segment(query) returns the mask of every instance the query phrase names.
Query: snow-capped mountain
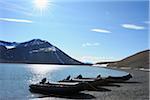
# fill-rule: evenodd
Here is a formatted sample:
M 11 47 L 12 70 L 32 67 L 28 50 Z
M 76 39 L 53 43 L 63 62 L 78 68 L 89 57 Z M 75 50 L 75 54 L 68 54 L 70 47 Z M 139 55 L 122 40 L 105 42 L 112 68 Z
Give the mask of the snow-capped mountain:
M 51 44 L 47 41 L 42 40 L 38 39 L 33 39 L 33 40 L 21 43 L 17 43 L 14 48 L 8 49 L 10 48 L 5 48 L 6 45 L 1 45 L 0 48 L 0 62 L 4 62 L 17 63 L 38 63 L 55 64 L 82 64 L 82 63 L 72 58 L 56 47 Z M 12 42 L 15 43 L 17 42 Z

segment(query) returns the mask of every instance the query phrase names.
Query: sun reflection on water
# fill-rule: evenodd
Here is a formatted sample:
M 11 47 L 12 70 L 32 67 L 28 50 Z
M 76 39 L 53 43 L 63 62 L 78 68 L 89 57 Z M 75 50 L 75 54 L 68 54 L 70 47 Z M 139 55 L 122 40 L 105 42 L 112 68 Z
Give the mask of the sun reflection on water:
M 57 65 L 41 65 L 37 64 L 39 65 L 33 65 L 29 66 L 31 69 L 33 73 L 38 74 L 45 74 L 49 72 L 49 73 L 59 69 L 59 68 L 55 66 Z
M 31 71 L 32 77 L 30 77 L 29 82 L 30 83 L 39 83 L 37 82 L 42 81 L 40 80 L 46 77 L 48 80 L 51 80 L 51 76 L 52 76 L 54 72 L 60 69 L 57 65 L 43 65 L 37 64 L 35 65 L 31 65 L 27 67 L 29 67 Z

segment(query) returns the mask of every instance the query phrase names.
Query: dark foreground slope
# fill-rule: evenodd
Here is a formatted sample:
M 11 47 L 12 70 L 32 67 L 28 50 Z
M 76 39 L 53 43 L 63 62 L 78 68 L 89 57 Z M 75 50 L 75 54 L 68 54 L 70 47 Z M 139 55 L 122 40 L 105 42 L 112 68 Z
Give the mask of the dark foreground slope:
M 109 63 L 108 66 L 117 67 L 124 67 L 139 68 L 144 68 L 148 69 L 149 67 L 149 58 L 150 50 L 147 50 L 140 52 L 126 58 L 120 61 L 112 62 L 114 63 Z
M 30 63 L 53 64 L 82 64 L 82 63 L 72 58 L 62 51 L 56 47 L 49 43 L 49 42 L 38 39 L 33 39 L 33 40 L 21 43 L 15 43 L 15 45 L 13 41 L 13 44 L 9 43 L 9 42 L 3 42 L 1 40 L 0 47 L 0 62 L 3 63 Z M 5 47 L 11 46 L 10 45 L 15 47 L 9 49 Z M 8 43 L 10 44 L 8 46 Z

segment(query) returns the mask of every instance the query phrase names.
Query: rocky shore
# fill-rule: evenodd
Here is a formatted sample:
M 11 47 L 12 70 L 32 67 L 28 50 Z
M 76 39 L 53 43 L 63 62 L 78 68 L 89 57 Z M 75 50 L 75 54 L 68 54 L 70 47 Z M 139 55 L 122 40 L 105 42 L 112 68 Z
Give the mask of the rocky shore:
M 134 77 L 127 82 L 125 83 L 116 83 L 116 84 L 121 86 L 119 87 L 104 87 L 106 88 L 112 90 L 108 92 L 87 92 L 90 94 L 96 97 L 95 98 L 96 100 L 100 99 L 98 100 L 148 100 L 150 99 L 149 96 L 149 71 L 143 71 L 131 69 L 121 69 L 121 70 L 131 73 L 133 76 Z

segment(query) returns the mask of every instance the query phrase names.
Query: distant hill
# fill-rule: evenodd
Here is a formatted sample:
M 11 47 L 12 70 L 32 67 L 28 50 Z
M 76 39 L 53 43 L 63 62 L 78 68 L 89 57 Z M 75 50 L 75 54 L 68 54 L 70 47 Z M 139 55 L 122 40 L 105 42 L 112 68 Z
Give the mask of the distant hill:
M 147 50 L 140 52 L 128 57 L 126 57 L 126 58 L 119 61 L 108 63 L 108 66 L 113 67 L 124 67 L 139 68 L 144 68 L 148 69 L 149 67 L 150 62 L 149 64 L 150 59 L 149 58 L 150 50 Z
M 11 42 L 1 41 L 0 39 L 0 46 L 15 46 L 19 44 L 15 42 Z
M 47 41 L 42 40 L 38 39 L 34 39 L 29 41 L 21 43 L 11 42 L 0 41 L 0 62 L 3 63 L 29 63 L 51 64 L 84 64 L 72 58 L 58 48 L 54 46 Z M 8 46 L 12 46 L 12 48 L 8 48 Z

